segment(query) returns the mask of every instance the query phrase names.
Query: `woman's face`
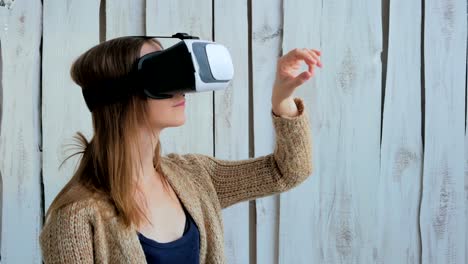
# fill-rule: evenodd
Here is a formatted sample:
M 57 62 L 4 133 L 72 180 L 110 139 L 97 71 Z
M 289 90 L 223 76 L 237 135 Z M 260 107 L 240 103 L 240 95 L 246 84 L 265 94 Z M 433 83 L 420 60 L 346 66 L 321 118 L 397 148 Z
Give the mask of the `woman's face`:
M 185 105 L 174 106 L 182 102 L 185 102 L 185 94 L 181 93 L 176 95 L 171 98 L 165 99 L 154 99 L 148 98 L 149 120 L 151 123 L 153 129 L 161 130 L 167 127 L 175 127 L 183 125 L 185 122 Z M 161 50 L 160 46 L 154 42 L 146 43 L 142 47 L 140 53 L 140 57 L 152 52 L 156 51 Z

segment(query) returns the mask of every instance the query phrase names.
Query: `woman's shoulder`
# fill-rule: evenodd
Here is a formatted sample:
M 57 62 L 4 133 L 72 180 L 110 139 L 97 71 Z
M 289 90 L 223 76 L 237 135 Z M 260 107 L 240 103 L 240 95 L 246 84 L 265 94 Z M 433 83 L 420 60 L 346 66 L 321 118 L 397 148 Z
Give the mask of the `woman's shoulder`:
M 187 153 L 183 154 L 175 153 L 170 153 L 164 156 L 163 155 L 162 163 L 165 170 L 163 171 L 173 175 L 177 175 L 177 177 L 171 177 L 176 181 L 186 180 L 195 183 L 194 180 L 196 179 L 200 186 L 205 187 L 210 185 L 210 179 L 209 174 L 206 168 L 207 159 L 214 159 L 209 155 L 197 153 Z
M 202 161 L 201 157 L 206 155 L 195 153 L 187 153 L 183 154 L 171 152 L 163 156 L 161 160 L 162 165 L 166 171 L 172 174 L 176 174 L 180 176 L 189 175 L 199 175 L 204 173 L 200 164 Z M 179 177 L 176 179 L 185 178 L 183 177 Z
M 90 215 L 90 213 L 94 211 L 94 207 L 91 198 L 86 198 L 74 201 L 62 206 L 51 211 L 47 213 L 44 225 L 44 229 L 50 225 L 53 225 L 65 221 L 71 221 L 77 218 L 84 218 Z
M 40 246 L 46 263 L 57 263 L 57 261 L 63 263 L 71 263 L 70 260 L 79 254 L 83 259 L 92 259 L 92 239 L 95 220 L 95 214 L 98 213 L 98 204 L 94 197 L 84 197 L 84 198 L 71 202 L 59 207 L 48 214 L 44 224 L 40 232 L 39 237 Z
M 44 225 L 45 227 L 50 221 L 54 222 L 69 221 L 78 221 L 78 220 L 87 222 L 92 223 L 98 214 L 102 216 L 115 213 L 115 211 L 111 203 L 106 198 L 101 195 L 86 195 L 78 199 L 68 203 L 60 207 L 49 213 Z
M 209 155 L 198 153 L 188 153 L 182 154 L 171 152 L 164 156 L 162 156 L 162 159 L 165 164 L 169 164 L 177 166 L 179 166 L 183 165 L 189 167 L 198 166 L 201 164 L 199 163 L 204 163 L 206 158 L 215 158 Z
M 194 159 L 201 154 L 191 153 L 182 154 L 178 153 L 172 152 L 162 156 L 162 161 L 166 163 L 172 163 L 177 165 L 177 164 L 181 165 L 182 164 L 187 164 L 189 165 L 193 163 Z

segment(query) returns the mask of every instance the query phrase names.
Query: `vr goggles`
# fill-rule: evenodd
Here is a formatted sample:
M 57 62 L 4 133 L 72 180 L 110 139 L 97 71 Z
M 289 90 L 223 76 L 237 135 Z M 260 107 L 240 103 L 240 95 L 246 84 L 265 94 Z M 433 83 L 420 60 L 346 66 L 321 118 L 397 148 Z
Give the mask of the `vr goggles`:
M 171 36 L 133 36 L 147 39 L 156 38 L 164 38 L 181 39 L 177 43 L 165 49 L 147 54 L 139 58 L 134 64 L 131 72 L 125 76 L 110 80 L 106 80 L 95 85 L 97 87 L 84 87 L 82 90 L 85 101 L 90 111 L 99 105 L 104 105 L 124 100 L 134 94 L 139 93 L 149 98 L 156 99 L 172 98 L 175 93 L 192 93 L 225 89 L 233 78 L 234 70 L 231 56 L 227 48 L 221 44 L 205 40 L 201 40 L 197 37 L 182 33 L 178 33 Z

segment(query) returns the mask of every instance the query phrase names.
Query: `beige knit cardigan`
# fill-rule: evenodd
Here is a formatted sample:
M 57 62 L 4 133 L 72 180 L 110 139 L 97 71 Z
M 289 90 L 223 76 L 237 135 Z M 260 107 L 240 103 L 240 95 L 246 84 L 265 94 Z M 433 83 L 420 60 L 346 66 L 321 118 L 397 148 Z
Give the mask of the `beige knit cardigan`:
M 271 112 L 276 138 L 274 153 L 260 157 L 235 161 L 218 159 L 207 155 L 197 154 L 186 154 L 182 155 L 173 153 L 163 156 L 161 162 L 162 170 L 180 200 L 192 216 L 200 232 L 200 263 L 226 263 L 224 252 L 222 209 L 237 203 L 287 191 L 301 183 L 312 174 L 312 142 L 309 119 L 302 98 L 293 98 L 300 114 L 294 117 L 280 117 Z M 146 263 L 145 256 L 137 235 L 135 226 L 125 228 L 112 204 L 101 199 L 89 197 L 63 207 L 49 217 L 40 233 L 40 244 L 44 261 L 46 263 L 129 263 L 133 264 Z

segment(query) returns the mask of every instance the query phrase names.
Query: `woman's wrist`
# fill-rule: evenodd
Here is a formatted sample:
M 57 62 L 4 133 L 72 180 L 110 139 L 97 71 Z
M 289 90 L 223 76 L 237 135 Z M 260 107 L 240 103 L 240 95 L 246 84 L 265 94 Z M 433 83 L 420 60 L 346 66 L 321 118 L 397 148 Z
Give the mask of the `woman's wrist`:
M 272 110 L 275 115 L 283 117 L 294 117 L 298 115 L 299 113 L 298 109 L 294 100 L 291 96 L 287 98 L 283 99 L 278 99 L 272 98 Z

